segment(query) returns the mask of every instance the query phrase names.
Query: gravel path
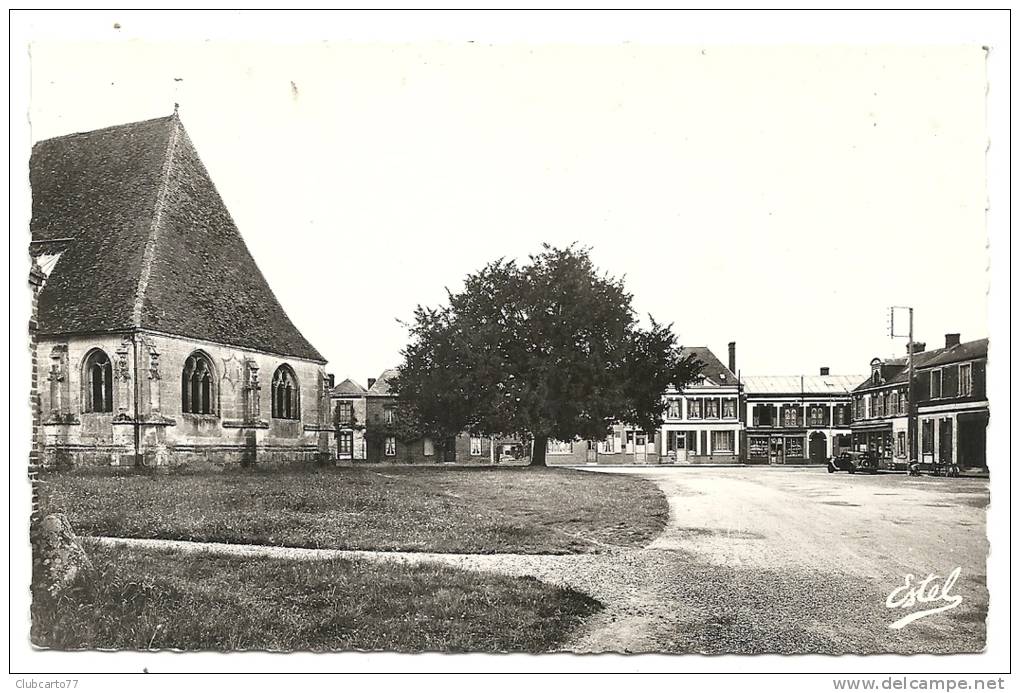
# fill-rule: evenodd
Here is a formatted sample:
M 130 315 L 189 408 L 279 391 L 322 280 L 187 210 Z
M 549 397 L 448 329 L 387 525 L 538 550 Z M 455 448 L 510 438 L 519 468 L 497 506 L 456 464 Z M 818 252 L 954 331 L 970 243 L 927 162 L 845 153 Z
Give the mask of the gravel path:
M 101 543 L 296 559 L 339 557 L 406 562 L 437 562 L 461 568 L 533 577 L 590 594 L 605 604 L 563 647 L 574 652 L 822 653 L 827 654 L 891 652 L 971 652 L 983 649 L 988 598 L 985 583 L 987 481 L 914 478 L 899 476 L 829 475 L 818 469 L 665 469 L 596 470 L 645 476 L 659 485 L 670 502 L 670 519 L 663 533 L 643 550 L 610 548 L 593 555 L 457 554 L 323 550 L 132 539 L 100 538 Z M 963 570 L 955 591 L 965 598 L 959 608 L 922 619 L 901 630 L 889 630 L 888 624 L 906 614 L 885 607 L 886 594 L 903 583 L 905 573 L 944 575 L 958 565 Z

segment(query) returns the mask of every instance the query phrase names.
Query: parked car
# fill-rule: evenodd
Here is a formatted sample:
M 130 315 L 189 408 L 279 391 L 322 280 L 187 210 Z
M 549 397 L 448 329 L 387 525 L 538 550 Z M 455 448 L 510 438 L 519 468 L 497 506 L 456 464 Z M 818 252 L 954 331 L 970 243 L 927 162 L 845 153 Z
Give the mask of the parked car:
M 828 466 L 828 472 L 833 473 L 837 471 L 846 471 L 853 474 L 859 471 L 868 472 L 876 472 L 878 468 L 878 462 L 876 458 L 868 452 L 848 451 L 844 451 L 829 459 Z

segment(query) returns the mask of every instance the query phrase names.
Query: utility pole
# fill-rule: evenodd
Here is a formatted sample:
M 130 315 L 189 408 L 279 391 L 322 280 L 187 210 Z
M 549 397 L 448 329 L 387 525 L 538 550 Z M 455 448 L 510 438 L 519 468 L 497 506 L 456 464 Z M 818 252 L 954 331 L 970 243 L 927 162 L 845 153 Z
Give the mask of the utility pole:
M 907 450 L 909 463 L 913 463 L 917 458 L 917 439 L 916 414 L 914 390 L 914 362 L 913 358 L 914 346 L 913 323 L 914 311 L 912 307 L 902 306 L 892 306 L 890 310 L 890 337 L 901 337 L 905 335 L 896 333 L 895 316 L 896 310 L 906 310 L 908 314 L 908 329 L 906 337 L 908 338 L 907 365 L 908 376 L 907 397 L 907 413 L 908 421 L 907 431 L 908 443 Z

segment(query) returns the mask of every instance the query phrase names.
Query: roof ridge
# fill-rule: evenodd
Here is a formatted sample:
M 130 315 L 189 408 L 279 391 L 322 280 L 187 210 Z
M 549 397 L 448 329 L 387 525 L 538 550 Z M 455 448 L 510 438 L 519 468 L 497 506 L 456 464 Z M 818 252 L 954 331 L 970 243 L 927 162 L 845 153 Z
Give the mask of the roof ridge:
M 168 118 L 171 129 L 164 155 L 164 159 L 148 237 L 143 254 L 132 314 L 132 323 L 135 328 L 141 327 L 141 320 L 146 289 L 147 290 L 153 262 L 169 185 L 170 170 L 177 143 L 180 126 L 180 121 L 176 112 Z
M 114 130 L 125 129 L 159 121 L 175 119 L 175 114 L 168 116 L 163 116 L 125 123 L 117 124 L 95 129 L 68 133 L 51 137 L 38 141 L 33 144 L 33 148 L 38 145 L 64 140 L 71 138 L 85 136 L 90 136 L 103 133 Z
M 817 373 L 796 373 L 792 374 L 753 374 L 742 376 L 746 378 L 795 378 L 802 377 L 806 378 L 811 377 L 815 378 L 852 377 L 856 377 L 862 374 L 854 373 L 832 373 L 824 375 Z

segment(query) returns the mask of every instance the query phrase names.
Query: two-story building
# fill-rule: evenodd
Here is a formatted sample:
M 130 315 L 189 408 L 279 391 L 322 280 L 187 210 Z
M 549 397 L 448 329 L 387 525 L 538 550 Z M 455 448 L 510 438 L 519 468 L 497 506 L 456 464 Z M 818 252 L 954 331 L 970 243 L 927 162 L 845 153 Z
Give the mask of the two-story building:
M 444 463 L 487 464 L 518 459 L 519 452 L 513 440 L 504 440 L 464 433 L 449 438 L 443 445 L 429 437 L 422 437 L 406 427 L 400 418 L 399 398 L 393 391 L 391 381 L 399 376 L 399 369 L 387 369 L 377 378 L 370 378 L 365 396 L 365 421 L 364 436 L 366 453 L 365 458 L 368 462 L 421 463 Z
M 946 334 L 945 347 L 926 351 L 924 343 L 911 343 L 914 373 L 913 388 L 908 392 L 908 362 L 906 357 L 871 360 L 871 376 L 853 391 L 853 449 L 868 451 L 877 456 L 885 469 L 906 469 L 912 454 L 910 440 L 914 440 L 913 453 L 921 464 L 956 464 L 964 468 L 987 469 L 985 450 L 988 404 L 985 392 L 985 376 L 988 340 L 984 339 L 960 344 L 958 333 Z M 917 415 L 916 427 L 910 424 L 912 406 Z
M 741 454 L 742 422 L 739 415 L 740 385 L 735 374 L 735 342 L 729 344 L 729 367 L 725 366 L 707 346 L 684 347 L 681 355 L 695 357 L 702 365 L 700 372 L 693 382 L 680 389 L 671 387 L 663 396 L 663 425 L 657 430 L 647 430 L 624 424 L 616 424 L 605 439 L 594 441 L 550 441 L 546 456 L 550 464 L 652 464 L 737 463 Z
M 986 431 L 989 419 L 989 406 L 986 393 L 986 379 L 988 339 L 960 343 L 960 334 L 947 334 L 945 348 L 929 353 L 920 365 L 915 367 L 919 461 L 923 464 L 956 465 L 963 469 L 987 470 L 986 445 Z
M 700 373 L 694 382 L 680 389 L 672 388 L 664 394 L 664 421 L 659 433 L 656 452 L 660 456 L 679 463 L 738 463 L 741 455 L 741 433 L 743 426 L 739 413 L 741 386 L 735 373 L 735 342 L 729 343 L 729 366 L 724 365 L 707 346 L 684 347 L 683 356 L 692 355 L 703 364 Z M 640 443 L 635 430 L 635 447 Z
M 868 378 L 860 383 L 852 392 L 853 421 L 851 425 L 853 450 L 869 452 L 877 458 L 882 468 L 901 470 L 906 469 L 910 457 L 909 402 L 907 386 L 907 357 L 897 357 L 884 360 L 875 357 L 870 363 L 871 372 Z M 919 360 L 926 345 L 916 342 L 908 345 L 908 349 L 914 349 L 915 365 Z
M 366 456 L 365 430 L 367 415 L 366 389 L 351 379 L 346 379 L 331 389 L 330 396 L 332 407 L 332 419 L 334 426 L 334 444 L 331 449 L 336 460 L 364 460 Z
M 748 376 L 743 379 L 743 417 L 746 424 L 745 460 L 752 464 L 823 464 L 829 457 L 851 448 L 851 391 L 868 376 L 862 375 L 833 375 L 824 366 L 817 375 L 773 376 Z

